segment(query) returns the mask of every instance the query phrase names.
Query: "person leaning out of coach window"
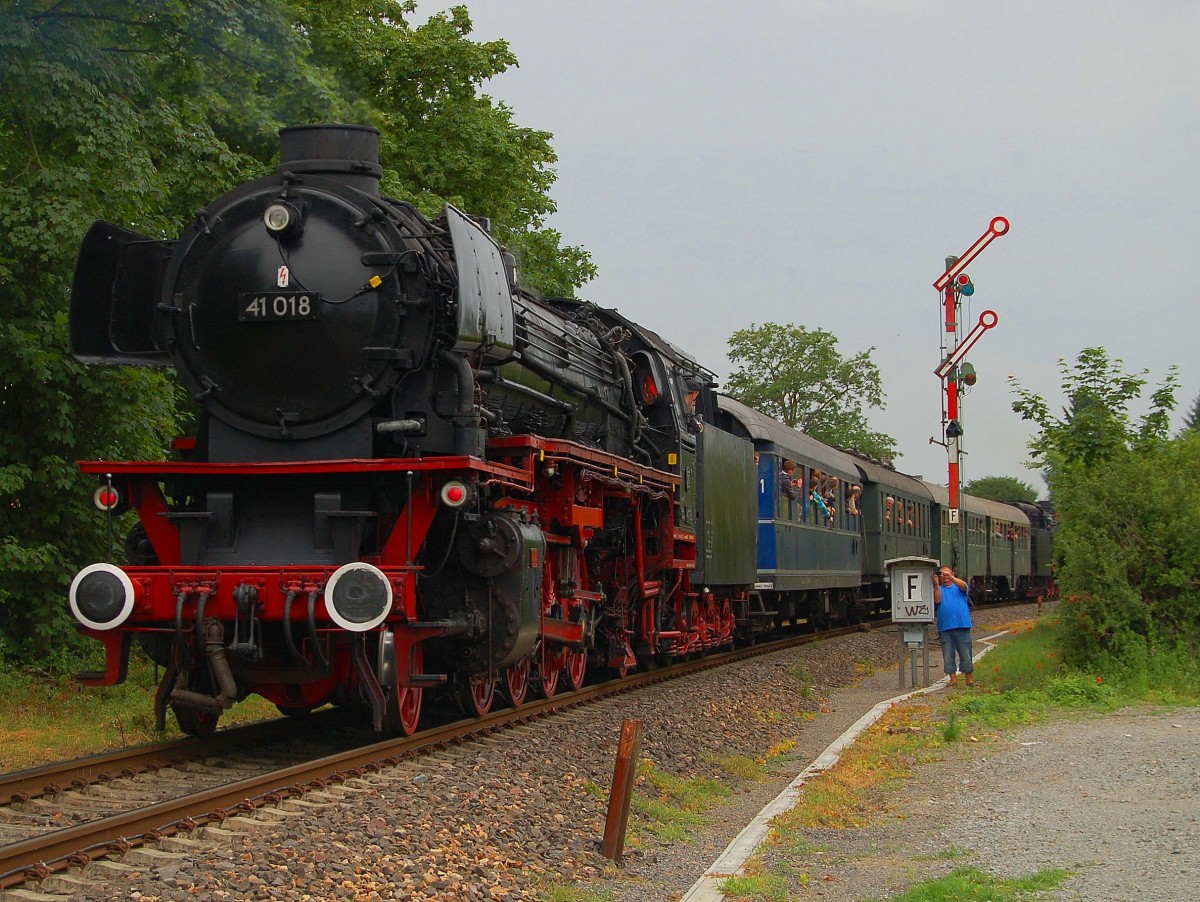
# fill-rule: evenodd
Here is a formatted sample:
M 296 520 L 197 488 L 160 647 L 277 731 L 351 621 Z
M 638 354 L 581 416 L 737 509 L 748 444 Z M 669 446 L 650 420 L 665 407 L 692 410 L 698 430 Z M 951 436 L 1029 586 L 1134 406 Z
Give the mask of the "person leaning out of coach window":
M 964 674 L 967 687 L 973 685 L 972 623 L 968 601 L 969 588 L 966 582 L 955 575 L 953 569 L 947 566 L 939 569 L 933 590 L 938 627 L 944 662 L 944 671 L 949 677 L 949 685 L 957 685 L 959 669 Z

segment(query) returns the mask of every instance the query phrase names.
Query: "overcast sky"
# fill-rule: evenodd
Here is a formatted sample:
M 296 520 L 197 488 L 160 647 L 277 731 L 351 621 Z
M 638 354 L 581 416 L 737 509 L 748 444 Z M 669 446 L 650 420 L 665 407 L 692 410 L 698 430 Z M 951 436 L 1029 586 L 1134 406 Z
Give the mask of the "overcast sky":
M 873 346 L 887 396 L 887 410 L 870 412 L 871 425 L 899 439 L 898 468 L 946 484 L 946 452 L 928 439 L 940 435 L 940 304 L 932 283 L 943 271 L 945 256 L 962 254 L 1000 214 L 1012 224 L 969 268 L 977 291 L 962 313 L 971 324 L 990 308 L 1000 319 L 968 356 L 980 379 L 963 401 L 964 479 L 1011 474 L 1045 491 L 1039 474 L 1024 467 L 1030 430 L 1011 410 L 1010 375 L 1060 405 L 1058 360 L 1098 345 L 1125 362 L 1126 371 L 1151 370 L 1146 398 L 1174 363 L 1182 375 L 1174 427 L 1200 392 L 1200 314 L 1195 300 L 1200 232 L 1200 2 L 1094 0 L 978 2 L 939 0 L 803 0 L 737 3 L 696 0 L 467 0 L 478 40 L 506 38 L 521 65 L 486 84 L 485 92 L 512 107 L 518 124 L 553 132 L 558 161 L 553 226 L 591 252 L 601 274 L 580 293 L 661 333 L 725 379 L 728 335 L 753 323 L 793 323 L 834 332 L 845 356 Z M 452 4 L 422 2 L 422 18 Z

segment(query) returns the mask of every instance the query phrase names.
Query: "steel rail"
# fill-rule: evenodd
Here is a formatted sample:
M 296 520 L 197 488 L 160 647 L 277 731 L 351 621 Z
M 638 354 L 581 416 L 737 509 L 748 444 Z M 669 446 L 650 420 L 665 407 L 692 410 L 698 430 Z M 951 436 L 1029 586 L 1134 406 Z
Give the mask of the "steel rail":
M 0 891 L 112 854 L 213 823 L 337 783 L 442 749 L 610 696 L 755 657 L 868 629 L 878 624 L 891 625 L 888 619 L 771 641 L 590 685 L 582 689 L 495 712 L 481 718 L 458 721 L 401 738 L 384 740 L 333 755 L 160 802 L 147 807 L 58 830 L 0 848 Z
M 188 737 L 111 751 L 0 774 L 0 806 L 79 789 L 92 785 L 178 765 L 199 757 L 209 757 L 255 746 L 260 743 L 286 738 L 296 730 L 296 720 L 291 718 L 277 718 L 224 729 L 205 739 Z

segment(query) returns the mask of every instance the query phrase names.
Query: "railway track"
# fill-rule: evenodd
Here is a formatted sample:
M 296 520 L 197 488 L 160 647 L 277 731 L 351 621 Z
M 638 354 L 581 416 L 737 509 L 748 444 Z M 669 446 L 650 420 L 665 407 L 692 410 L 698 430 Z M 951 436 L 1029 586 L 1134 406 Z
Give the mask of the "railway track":
M 123 855 L 132 849 L 177 837 L 295 799 L 417 756 L 471 741 L 520 724 L 621 693 L 764 654 L 857 631 L 859 625 L 819 633 L 795 636 L 669 666 L 496 712 L 484 718 L 453 722 L 410 737 L 360 744 L 333 753 L 259 767 L 250 772 L 229 749 L 252 749 L 255 762 L 272 756 L 266 738 L 295 742 L 295 722 L 275 721 L 222 732 L 207 742 L 184 740 L 88 758 L 0 776 L 0 824 L 0 891 L 35 881 L 99 859 Z M 5 830 L 3 814 L 40 816 L 42 829 L 34 833 Z M 339 721 L 317 714 L 306 723 L 304 732 L 311 737 Z

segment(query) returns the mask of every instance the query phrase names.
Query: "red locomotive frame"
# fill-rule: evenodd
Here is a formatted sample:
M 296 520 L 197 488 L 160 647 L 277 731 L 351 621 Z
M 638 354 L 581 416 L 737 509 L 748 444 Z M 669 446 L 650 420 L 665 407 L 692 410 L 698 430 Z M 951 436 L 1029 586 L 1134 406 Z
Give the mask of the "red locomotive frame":
M 485 495 L 487 510 L 519 509 L 541 528 L 546 540 L 536 652 L 504 670 L 473 679 L 465 694 L 468 712 L 485 713 L 500 685 L 517 705 L 532 687 L 553 696 L 563 680 L 574 689 L 582 685 L 588 661 L 622 676 L 639 664 L 635 649 L 669 658 L 732 644 L 736 625 L 732 600 L 694 591 L 689 577 L 696 564 L 696 535 L 676 525 L 679 476 L 569 441 L 523 435 L 490 439 L 487 460 L 460 456 L 263 463 L 82 462 L 81 471 L 110 479 L 137 512 L 158 559 L 155 565 L 122 567 L 134 587 L 133 611 L 124 626 L 111 630 L 81 629 L 106 645 L 106 670 L 80 677 L 97 686 L 124 679 L 133 632 L 170 634 L 197 660 L 210 639 L 202 633 L 212 620 L 238 625 L 246 618 L 284 630 L 293 654 L 292 631 L 300 632 L 304 655 L 328 665 L 314 669 L 293 666 L 276 639 L 261 662 L 236 664 L 238 698 L 254 691 L 288 712 L 301 712 L 335 695 L 366 697 L 372 704 L 376 729 L 410 733 L 417 728 L 424 690 L 445 683 L 447 675 L 424 673 L 423 641 L 448 633 L 446 624 L 424 618 L 416 577 L 429 563 L 417 559 L 441 504 L 440 487 L 457 479 Z M 357 474 L 409 480 L 411 502 L 390 523 L 377 523 L 379 552 L 362 558 L 386 575 L 396 600 L 383 623 L 366 633 L 349 632 L 334 625 L 321 593 L 336 568 L 296 562 L 285 566 L 183 565 L 188 517 L 170 511 L 161 483 L 174 477 L 351 476 Z M 593 536 L 618 514 L 633 524 L 633 541 L 589 564 L 586 552 Z M 155 697 L 160 729 L 181 668 L 169 666 Z M 214 727 L 219 712 L 189 716 L 185 729 L 203 733 Z M 391 646 L 386 668 L 366 637 Z M 234 597 L 249 585 L 251 602 Z M 595 625 L 602 619 L 604 636 L 599 642 Z

